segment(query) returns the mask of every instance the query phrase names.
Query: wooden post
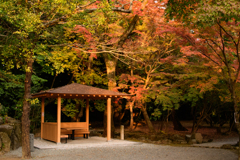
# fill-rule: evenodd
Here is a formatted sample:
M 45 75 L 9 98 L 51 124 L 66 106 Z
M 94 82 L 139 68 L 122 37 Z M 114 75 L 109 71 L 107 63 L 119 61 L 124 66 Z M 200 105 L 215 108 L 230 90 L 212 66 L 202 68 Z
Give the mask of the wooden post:
M 129 127 L 130 131 L 132 131 L 133 127 L 133 102 L 130 102 L 130 129 Z
M 108 98 L 107 101 L 107 141 L 111 141 L 111 98 Z
M 60 144 L 61 143 L 60 139 L 61 140 L 60 136 L 61 132 L 61 97 L 58 97 L 57 100 L 57 144 Z
M 44 113 L 45 107 L 44 109 L 45 105 L 44 107 L 45 103 L 44 105 L 45 98 L 42 98 L 41 105 L 41 140 L 43 137 L 43 129 L 44 117 Z
M 124 140 L 124 125 L 121 125 L 120 128 L 120 139 L 123 140 Z
M 86 99 L 86 117 L 87 129 L 89 132 L 89 99 Z

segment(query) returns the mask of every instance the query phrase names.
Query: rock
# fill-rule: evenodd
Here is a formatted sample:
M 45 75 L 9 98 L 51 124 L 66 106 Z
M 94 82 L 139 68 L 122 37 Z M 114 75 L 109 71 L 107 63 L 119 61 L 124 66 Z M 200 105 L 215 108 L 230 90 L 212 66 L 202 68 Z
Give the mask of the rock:
M 158 144 L 161 144 L 162 142 L 162 140 L 157 141 Z
M 185 139 L 187 142 L 187 143 L 191 142 L 192 136 L 190 135 L 185 135 Z
M 196 144 L 197 142 L 197 140 L 195 139 L 193 139 L 191 140 L 192 144 Z
M 167 144 L 169 142 L 165 139 L 163 140 L 162 141 L 163 144 Z
M 184 140 L 184 138 L 176 134 L 172 135 L 170 135 L 168 139 L 169 139 L 175 142 L 179 140 Z
M 209 139 L 208 142 L 212 142 L 213 140 L 214 139 Z
M 3 119 L 4 118 L 0 117 L 0 125 L 4 123 Z
M 187 143 L 185 140 L 178 140 L 177 143 L 179 144 L 183 144 L 184 142 Z
M 151 135 L 150 138 L 151 141 L 155 141 L 159 140 L 157 136 L 155 135 Z
M 0 137 L 0 152 L 2 149 L 2 141 Z
M 172 140 L 168 139 L 167 141 L 168 143 L 172 143 Z
M 207 139 L 203 139 L 202 143 L 208 143 L 208 140 Z
M 2 142 L 2 151 L 7 152 L 9 152 L 11 148 L 11 140 L 8 135 L 8 134 L 4 132 L 0 132 L 0 138 Z
M 181 141 L 181 144 L 187 144 L 187 142 L 185 141 Z
M 193 134 L 192 135 L 192 139 L 196 139 L 196 142 L 201 144 L 203 140 L 202 134 L 200 133 L 195 133 Z
M 139 140 L 143 141 L 144 139 L 145 141 L 145 137 L 140 137 Z
M 5 123 L 13 124 L 14 123 L 20 123 L 20 121 L 10 117 L 6 117 L 5 119 Z
M 6 133 L 11 140 L 11 145 L 10 145 L 11 147 L 10 148 L 14 150 L 20 147 L 22 142 L 21 129 L 21 125 L 20 121 L 12 119 L 14 118 L 8 118 L 11 123 L 7 124 L 0 125 L 0 132 L 2 132 Z
M 13 128 L 14 127 L 8 124 L 3 124 L 5 125 L 0 125 L 0 132 L 4 132 L 8 134 L 9 137 L 11 137 Z
M 234 147 L 232 145 L 228 144 L 225 144 L 220 147 L 223 149 L 233 149 Z

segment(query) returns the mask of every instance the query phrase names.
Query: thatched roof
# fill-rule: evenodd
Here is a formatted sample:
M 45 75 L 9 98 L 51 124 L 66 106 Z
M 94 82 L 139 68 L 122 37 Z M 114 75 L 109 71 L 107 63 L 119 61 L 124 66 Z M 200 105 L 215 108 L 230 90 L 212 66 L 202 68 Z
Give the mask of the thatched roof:
M 123 93 L 107 90 L 85 85 L 74 83 L 60 87 L 39 92 L 40 93 L 32 94 L 33 99 L 34 98 L 39 98 L 37 97 L 48 98 L 54 98 L 58 97 L 67 98 L 73 98 L 84 99 L 88 98 L 93 99 L 98 99 L 117 98 L 121 98 L 130 97 L 131 95 Z

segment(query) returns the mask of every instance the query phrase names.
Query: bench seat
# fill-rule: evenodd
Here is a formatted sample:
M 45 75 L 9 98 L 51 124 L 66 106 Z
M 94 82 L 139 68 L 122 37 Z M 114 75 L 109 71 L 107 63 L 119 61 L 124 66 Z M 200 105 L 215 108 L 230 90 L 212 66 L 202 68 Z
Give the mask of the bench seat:
M 75 137 L 81 137 L 83 134 L 83 138 L 88 138 L 88 137 L 90 133 L 89 131 L 78 131 L 76 135 L 75 133 Z
M 63 137 L 66 141 L 67 144 L 68 135 L 62 135 L 60 136 L 61 140 Z

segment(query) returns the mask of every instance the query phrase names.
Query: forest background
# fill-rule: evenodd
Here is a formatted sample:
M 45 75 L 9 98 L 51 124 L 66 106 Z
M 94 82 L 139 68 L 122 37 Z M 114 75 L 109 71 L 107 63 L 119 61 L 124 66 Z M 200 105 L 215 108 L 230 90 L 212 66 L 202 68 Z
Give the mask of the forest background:
M 176 130 L 186 130 L 176 118 L 176 111 L 180 108 L 188 107 L 192 111 L 190 116 L 193 121 L 192 133 L 196 132 L 201 122 L 205 120 L 211 124 L 220 127 L 226 123 L 230 123 L 229 132 L 235 127 L 239 132 L 239 87 L 240 57 L 239 53 L 240 33 L 240 2 L 236 0 L 146 0 L 142 1 L 132 0 L 109 1 L 105 0 L 94 1 L 60 0 L 0 0 L 0 58 L 1 62 L 0 69 L 0 114 L 4 117 L 9 116 L 22 120 L 23 158 L 30 158 L 29 139 L 29 133 L 40 126 L 40 104 L 38 99 L 31 99 L 31 94 L 44 90 L 65 85 L 73 82 L 111 90 L 125 92 L 133 95 L 131 99 L 114 101 L 112 119 L 122 119 L 127 108 L 130 112 L 130 128 L 133 128 L 133 120 L 138 120 L 133 115 L 133 110 L 140 110 L 150 132 L 155 132 L 151 121 L 168 121 L 170 114 Z M 62 109 L 63 113 L 73 121 L 79 121 L 82 116 L 84 105 L 83 101 L 71 100 L 65 101 Z M 92 111 L 105 112 L 105 102 L 101 101 L 90 102 Z M 45 115 L 49 121 L 56 119 L 52 114 Z M 54 104 L 54 100 L 49 99 L 47 104 Z M 114 133 L 114 125 L 111 129 Z M 106 123 L 104 118 L 104 129 Z

